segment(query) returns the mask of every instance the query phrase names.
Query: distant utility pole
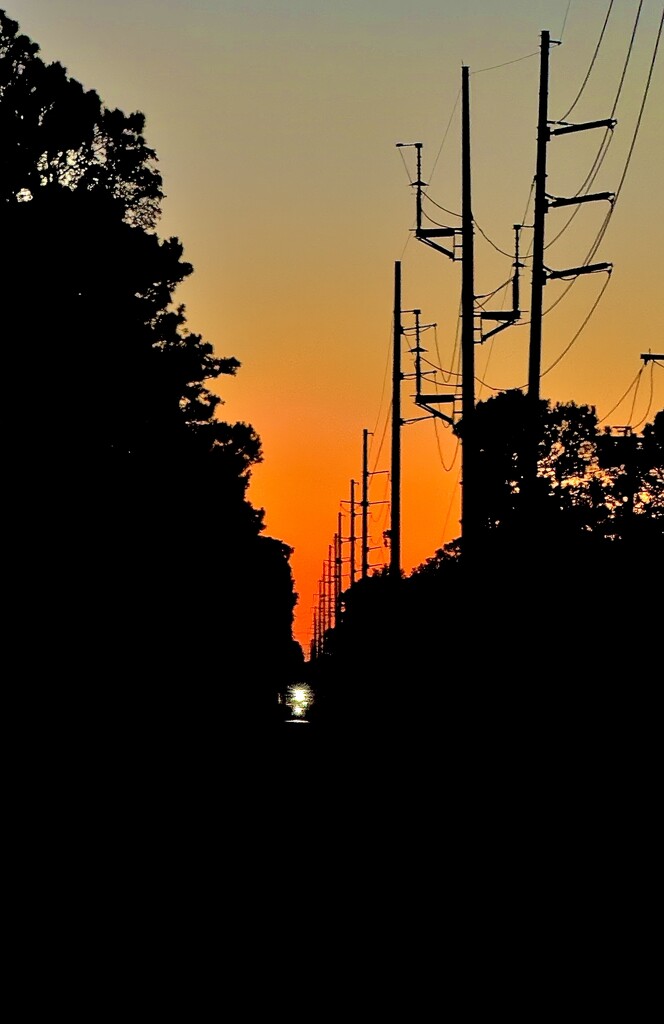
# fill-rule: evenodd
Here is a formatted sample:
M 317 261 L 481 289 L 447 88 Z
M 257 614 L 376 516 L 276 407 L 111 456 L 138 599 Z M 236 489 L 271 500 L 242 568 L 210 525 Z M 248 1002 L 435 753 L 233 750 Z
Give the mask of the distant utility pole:
M 317 651 L 320 655 L 323 650 L 323 643 L 325 628 L 325 604 L 324 577 L 323 575 L 319 581 L 318 598 L 318 615 L 315 624 L 317 639 Z
M 356 545 L 355 522 L 356 511 L 355 492 L 356 481 L 351 479 L 350 486 L 350 501 L 342 500 L 341 505 L 349 504 L 349 533 L 346 539 L 350 545 L 349 560 L 349 587 L 355 583 L 356 571 Z M 339 531 L 341 536 L 341 521 L 340 519 Z
M 362 498 L 361 502 L 362 516 L 362 539 L 361 546 L 362 550 L 361 561 L 361 578 L 366 579 L 368 575 L 368 481 L 369 474 L 368 469 L 368 439 L 369 431 L 365 428 L 363 432 L 362 480 Z
M 474 232 L 471 197 L 471 167 L 469 69 L 462 67 L 462 222 L 461 232 L 462 292 L 461 298 L 462 336 L 461 340 L 462 374 L 461 402 L 462 406 L 462 468 L 461 513 L 462 543 L 464 554 L 472 553 L 478 521 L 477 500 L 477 469 L 475 427 L 475 358 Z M 459 233 L 458 229 L 447 227 L 424 228 L 422 221 L 422 189 L 428 184 L 422 179 L 421 164 L 421 143 L 397 143 L 397 146 L 415 146 L 417 153 L 417 178 L 411 184 L 416 187 L 416 237 L 454 261 L 457 257 L 456 237 Z M 425 406 L 442 401 L 441 396 L 418 396 L 418 404 Z M 451 238 L 451 248 L 446 248 L 440 241 L 445 238 Z M 438 411 L 439 416 L 454 422 Z M 447 400 L 453 401 L 453 396 L 445 396 Z
M 356 572 L 355 559 L 355 546 L 356 542 L 355 531 L 355 490 L 356 482 L 353 478 L 351 481 L 350 500 L 350 583 L 354 585 Z
M 315 608 L 313 615 L 313 638 L 312 643 L 310 646 L 310 657 L 315 658 L 320 652 L 319 635 L 318 614 Z
M 394 277 L 393 351 L 392 421 L 391 476 L 390 565 L 390 574 L 395 579 L 400 579 L 401 573 L 401 428 L 401 384 L 402 380 L 401 363 L 402 324 L 401 319 L 401 264 L 398 260 L 395 264 Z
M 362 489 L 362 562 L 361 579 L 367 578 L 369 566 L 368 560 L 369 550 L 368 519 L 368 509 L 370 504 L 388 504 L 388 502 L 369 502 L 368 495 L 369 477 L 381 473 L 387 473 L 390 471 L 374 471 L 370 473 L 368 467 L 368 437 L 370 432 L 366 429 L 363 430 Z
M 334 618 L 333 614 L 334 606 L 334 589 L 333 566 L 333 545 L 328 545 L 327 574 L 327 627 L 331 630 L 334 623 Z
M 336 538 L 335 567 L 335 622 L 339 623 L 341 608 L 342 576 L 343 552 L 342 519 L 342 513 L 338 511 L 338 528 Z

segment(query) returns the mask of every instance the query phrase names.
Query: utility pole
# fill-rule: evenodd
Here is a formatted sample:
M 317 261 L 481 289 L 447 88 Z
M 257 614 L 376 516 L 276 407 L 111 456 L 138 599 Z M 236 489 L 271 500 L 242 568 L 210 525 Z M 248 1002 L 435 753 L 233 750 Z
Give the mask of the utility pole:
M 474 238 L 471 191 L 470 105 L 469 100 L 469 69 L 465 65 L 462 69 L 462 289 L 461 302 L 462 324 L 461 350 L 462 360 L 462 473 L 461 518 L 463 554 L 472 556 L 477 522 L 476 441 L 475 437 L 474 348 L 475 344 L 474 275 Z
M 541 49 L 535 186 L 534 199 L 534 227 L 532 257 L 531 313 L 529 355 L 528 394 L 531 400 L 531 413 L 535 427 L 537 406 L 540 394 L 542 323 L 543 291 L 545 280 L 545 273 L 543 264 L 545 223 L 545 216 L 547 207 L 546 184 L 547 146 L 549 137 L 548 114 L 548 90 L 550 37 L 548 31 L 542 31 L 541 36 Z
M 355 546 L 356 542 L 355 531 L 355 490 L 356 482 L 353 478 L 351 481 L 350 502 L 350 582 L 352 586 L 355 581 L 355 575 L 356 571 L 355 564 Z
M 327 574 L 327 626 L 330 631 L 333 625 L 333 599 L 334 595 L 333 586 L 333 545 L 328 545 Z
M 402 334 L 401 313 L 401 264 L 398 260 L 395 264 L 394 283 L 393 356 L 391 478 L 390 564 L 390 575 L 396 580 L 401 578 L 401 441 L 400 437 L 401 425 L 401 338 Z
M 350 521 L 348 541 L 350 546 L 349 565 L 349 587 L 355 583 L 356 569 L 356 545 L 355 522 L 356 511 L 355 508 L 355 491 L 356 481 L 351 479 L 350 499 L 348 502 L 342 499 L 341 505 L 348 504 Z M 341 535 L 341 524 L 338 529 Z
M 544 264 L 545 238 L 545 218 L 549 208 L 558 207 L 603 200 L 614 202 L 615 194 L 608 192 L 580 195 L 568 198 L 549 195 L 546 188 L 547 168 L 547 146 L 551 137 L 601 127 L 612 130 L 617 122 L 612 118 L 575 125 L 565 122 L 552 122 L 559 126 L 552 129 L 548 118 L 549 54 L 551 43 L 549 31 L 542 31 L 541 36 L 541 49 L 535 185 L 532 266 L 531 311 L 528 383 L 528 405 L 529 409 L 527 465 L 524 469 L 524 483 L 531 516 L 534 511 L 534 494 L 537 476 L 537 447 L 538 443 L 542 337 L 543 289 L 548 279 L 565 278 L 603 271 L 612 272 L 611 263 L 602 263 L 555 271 L 548 270 Z
M 465 65 L 462 69 L 462 213 L 461 242 L 462 276 L 462 336 L 461 343 L 462 365 L 462 467 L 461 522 L 463 551 L 465 555 L 472 554 L 478 516 L 476 506 L 477 497 L 476 464 L 474 369 L 475 324 L 474 267 L 474 233 L 471 196 L 471 171 L 469 69 Z M 397 143 L 397 146 L 414 146 L 417 153 L 417 178 L 410 184 L 416 187 L 416 238 L 452 259 L 457 260 L 456 238 L 459 233 L 458 229 L 449 227 L 424 228 L 422 218 L 422 189 L 428 184 L 422 179 L 421 162 L 421 143 Z M 418 393 L 418 404 L 428 408 L 433 402 L 454 401 L 454 396 L 425 396 Z M 444 238 L 450 238 L 452 248 L 447 248 L 439 241 Z M 437 410 L 435 414 L 453 423 L 451 418 Z
M 361 579 L 366 579 L 368 575 L 369 564 L 368 561 L 369 547 L 368 524 L 368 509 L 370 504 L 378 504 L 384 502 L 374 502 L 370 503 L 368 499 L 368 488 L 369 476 L 388 471 L 375 471 L 371 474 L 368 469 L 368 437 L 370 432 L 365 428 L 363 431 L 363 440 L 362 499 L 361 503 L 362 509 L 362 560 Z
M 548 31 L 541 31 L 541 46 L 534 207 L 531 295 L 528 382 L 526 410 L 527 421 L 526 438 L 526 463 L 524 467 L 524 492 L 528 522 L 534 528 L 535 493 L 537 474 L 537 449 L 538 445 L 542 331 L 543 288 L 546 280 L 543 259 L 544 254 L 545 216 L 547 208 L 546 187 L 547 146 L 549 138 L 548 111 L 548 91 L 550 36 Z
M 365 428 L 363 432 L 362 484 L 362 498 L 361 502 L 362 512 L 362 536 L 361 579 L 366 579 L 368 575 L 368 475 L 368 439 L 369 431 Z
M 319 626 L 319 648 L 321 655 L 324 650 L 325 637 L 326 629 L 328 628 L 327 619 L 326 591 L 324 562 L 323 564 L 323 573 L 319 585 L 319 604 L 320 606 L 318 628 Z
M 335 623 L 338 624 L 340 617 L 341 602 L 342 582 L 342 565 L 343 559 L 342 554 L 343 548 L 342 525 L 342 513 L 338 511 L 338 528 L 336 536 L 335 569 Z
M 320 652 L 319 635 L 319 629 L 318 612 L 314 609 L 313 622 L 313 640 L 310 649 L 310 657 L 314 658 L 317 657 Z
M 319 645 L 321 654 L 324 649 L 325 634 L 329 626 L 329 620 L 327 596 L 326 564 L 324 560 L 322 567 L 322 574 L 319 583 Z

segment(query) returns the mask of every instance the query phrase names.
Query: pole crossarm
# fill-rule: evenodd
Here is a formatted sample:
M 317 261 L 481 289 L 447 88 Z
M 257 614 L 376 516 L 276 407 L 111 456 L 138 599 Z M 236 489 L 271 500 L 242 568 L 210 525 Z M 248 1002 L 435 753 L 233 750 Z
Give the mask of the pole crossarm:
M 607 119 L 577 124 L 563 124 L 560 128 L 549 129 L 550 136 L 560 135 L 597 128 L 602 127 L 612 130 L 617 125 L 617 120 L 611 118 Z M 561 122 L 552 122 L 559 124 Z
M 453 228 L 439 228 L 437 229 L 415 229 L 415 237 L 419 240 L 445 255 L 453 261 L 456 260 L 456 253 L 431 240 L 436 237 L 454 237 L 460 232 Z
M 612 204 L 615 200 L 615 193 L 611 192 L 604 192 L 600 193 L 566 198 L 564 197 L 555 197 L 547 195 L 546 199 L 548 208 L 559 207 L 597 201 L 607 201 Z
M 420 422 L 431 419 L 431 415 L 425 415 L 427 416 L 414 417 L 401 420 L 403 425 L 409 425 L 413 423 Z M 435 415 L 434 409 L 430 411 Z
M 457 396 L 436 394 L 428 395 L 417 394 L 414 399 L 416 405 L 427 410 L 433 416 L 442 419 L 453 426 L 455 421 L 453 417 L 446 414 L 436 407 L 438 404 L 453 403 L 457 400 Z M 415 422 L 418 420 L 411 420 L 407 422 Z M 429 418 L 427 417 L 422 417 L 417 419 Z
M 547 279 L 558 279 L 573 276 L 577 276 L 599 272 L 611 272 L 613 268 L 613 264 L 609 263 L 598 263 L 564 270 L 552 271 L 545 268 L 545 275 Z
M 486 333 L 482 333 L 479 343 L 483 344 L 487 340 L 494 335 L 517 322 L 521 316 L 521 311 L 516 311 L 503 314 L 482 314 L 482 319 L 489 319 L 502 321 L 494 328 Z
M 416 404 L 437 403 L 452 403 L 456 400 L 454 395 L 447 395 L 437 394 L 425 395 L 421 394 L 416 396 Z
M 480 315 L 482 320 L 505 321 L 512 321 L 516 319 L 520 316 L 520 311 L 503 311 L 501 312 L 482 312 Z

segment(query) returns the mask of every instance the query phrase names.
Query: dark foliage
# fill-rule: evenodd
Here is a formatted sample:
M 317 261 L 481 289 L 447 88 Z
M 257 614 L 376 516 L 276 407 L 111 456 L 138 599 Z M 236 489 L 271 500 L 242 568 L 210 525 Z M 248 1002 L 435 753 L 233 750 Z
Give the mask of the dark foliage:
M 464 554 L 460 538 L 438 551 L 406 579 L 393 579 L 387 571 L 357 582 L 344 596 L 342 615 L 312 666 L 318 694 L 315 713 L 338 728 L 372 736 L 378 743 L 390 736 L 418 749 L 447 747 L 464 757 L 498 753 L 502 764 L 511 747 L 523 751 L 528 737 L 537 734 L 548 752 L 557 732 L 569 736 L 570 721 L 604 723 L 608 708 L 615 728 L 616 694 L 631 687 L 649 692 L 657 677 L 657 638 L 661 628 L 661 581 L 664 571 L 663 447 L 661 411 L 639 436 L 618 439 L 598 431 L 594 409 L 573 404 L 541 405 L 538 488 L 534 505 L 523 503 L 526 400 L 515 391 L 477 405 L 477 434 L 482 477 L 482 525 L 471 560 Z
M 127 689 L 132 701 L 153 699 L 155 688 L 169 685 L 216 694 L 217 710 L 246 701 L 248 713 L 271 714 L 278 690 L 299 667 L 301 652 L 291 639 L 295 595 L 286 543 L 262 536 L 264 512 L 246 500 L 252 467 L 262 460 L 261 441 L 249 424 L 224 422 L 218 415 L 221 399 L 207 388 L 211 379 L 238 371 L 237 359 L 215 357 L 212 346 L 187 328 L 184 306 L 173 305 L 176 288 L 193 271 L 177 238 L 160 239 L 156 231 L 163 191 L 154 151 L 146 144 L 144 115 L 106 109 L 96 93 L 84 89 L 60 64 L 44 64 L 36 44 L 19 33 L 18 24 L 0 10 L 0 185 L 2 314 L 12 425 L 12 527 L 23 560 L 17 589 L 38 618 L 49 659 L 75 683 L 104 681 Z

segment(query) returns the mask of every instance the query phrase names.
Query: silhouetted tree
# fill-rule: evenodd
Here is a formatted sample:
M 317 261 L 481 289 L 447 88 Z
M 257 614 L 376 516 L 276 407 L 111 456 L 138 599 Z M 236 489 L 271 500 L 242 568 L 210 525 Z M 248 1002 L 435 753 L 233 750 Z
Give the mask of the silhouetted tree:
M 527 462 L 527 397 L 513 390 L 476 405 L 481 530 L 476 563 L 469 574 L 459 537 L 439 550 L 401 582 L 383 573 L 353 585 L 345 595 L 342 619 L 326 639 L 325 651 L 315 668 L 321 690 L 320 706 L 336 721 L 360 717 L 376 728 L 385 722 L 402 743 L 411 723 L 421 743 L 431 728 L 441 742 L 454 742 L 453 733 L 483 737 L 482 743 L 522 742 L 524 709 L 532 716 L 525 728 L 540 728 L 564 710 L 572 716 L 597 704 L 598 714 L 613 682 L 617 654 L 628 664 L 630 635 L 648 637 L 647 649 L 656 635 L 656 603 L 649 597 L 663 569 L 664 539 L 662 413 L 637 436 L 616 438 L 599 432 L 595 409 L 573 403 L 541 402 L 536 502 L 524 502 L 523 486 Z
M 184 305 L 174 305 L 174 292 L 192 271 L 178 238 L 160 239 L 156 231 L 163 192 L 155 154 L 144 138 L 144 114 L 108 110 L 95 92 L 84 89 L 60 64 L 44 64 L 37 44 L 20 34 L 18 25 L 0 9 L 0 201 L 2 261 L 2 314 L 10 375 L 30 388 L 14 393 L 12 453 L 22 484 L 15 488 L 16 528 L 25 542 L 26 577 L 53 618 L 52 630 L 66 637 L 72 676 L 84 676 L 93 649 L 115 673 L 127 671 L 192 678 L 201 641 L 221 643 L 226 664 L 243 664 L 231 682 L 220 672 L 219 688 L 234 688 L 250 677 L 254 690 L 278 690 L 293 663 L 292 619 L 295 600 L 287 544 L 264 536 L 264 512 L 246 500 L 252 467 L 263 460 L 260 439 L 248 423 L 224 423 L 218 415 L 221 399 L 207 387 L 219 375 L 235 375 L 239 361 L 215 356 L 211 345 L 187 329 Z M 86 637 L 81 663 L 72 651 Z
M 633 512 L 653 517 L 661 507 L 662 453 L 657 444 L 654 424 L 646 424 L 642 438 L 618 439 L 600 435 L 595 408 L 570 402 L 553 404 L 548 400 L 540 400 L 538 450 L 538 475 L 534 502 L 526 501 L 528 397 L 517 390 L 497 394 L 476 406 L 477 469 L 479 481 L 479 522 L 485 538 L 496 552 L 500 538 L 516 548 L 519 538 L 528 536 L 528 558 L 532 551 L 532 539 L 542 552 L 552 546 L 564 546 L 585 534 L 597 539 L 620 536 L 626 488 L 634 497 L 638 508 L 631 502 Z M 463 421 L 456 430 L 463 437 Z
M 652 423 L 646 423 L 641 436 L 627 430 L 615 434 L 609 427 L 597 439 L 597 456 L 603 473 L 610 480 L 613 500 L 608 528 L 615 537 L 627 537 L 633 541 L 638 538 L 648 543 L 661 536 L 664 519 L 664 409 L 656 414 Z

